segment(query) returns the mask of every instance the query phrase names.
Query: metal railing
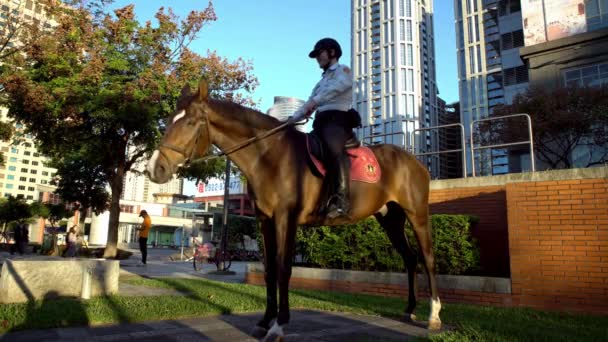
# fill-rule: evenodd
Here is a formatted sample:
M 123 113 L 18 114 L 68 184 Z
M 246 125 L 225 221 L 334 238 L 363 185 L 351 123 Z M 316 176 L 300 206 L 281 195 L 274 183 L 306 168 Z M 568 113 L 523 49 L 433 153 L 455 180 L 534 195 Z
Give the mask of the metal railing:
M 461 152 L 462 154 L 463 173 L 463 177 L 466 178 L 467 176 L 467 170 L 465 141 L 465 134 L 464 125 L 459 123 L 450 124 L 437 126 L 427 127 L 415 129 L 411 132 L 412 149 L 412 153 L 416 156 L 422 156 L 440 154 L 448 153 Z M 458 126 L 461 128 L 461 149 L 456 149 L 439 151 L 419 153 L 416 153 L 415 136 L 416 132 L 422 131 L 426 131 L 444 128 L 451 127 L 455 127 Z
M 472 176 L 475 177 L 476 175 L 475 164 L 475 151 L 478 150 L 492 148 L 498 148 L 516 145 L 529 144 L 530 150 L 531 163 L 531 167 L 533 172 L 535 171 L 535 159 L 533 141 L 533 133 L 532 128 L 531 119 L 529 115 L 525 113 L 517 113 L 519 114 L 514 114 L 502 116 L 483 119 L 473 120 L 470 125 L 470 148 L 471 152 L 472 172 Z M 490 145 L 475 147 L 474 144 L 474 139 L 473 128 L 476 123 L 503 119 L 513 117 L 518 117 L 523 116 L 527 118 L 529 139 L 525 141 L 520 141 L 508 143 Z M 466 165 L 466 161 L 462 164 Z

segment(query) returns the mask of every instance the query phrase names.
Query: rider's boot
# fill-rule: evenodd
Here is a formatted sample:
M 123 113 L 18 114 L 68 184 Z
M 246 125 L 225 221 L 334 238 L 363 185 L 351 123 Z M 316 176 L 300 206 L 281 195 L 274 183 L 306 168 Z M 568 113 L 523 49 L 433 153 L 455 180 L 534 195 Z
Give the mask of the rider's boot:
M 339 170 L 337 170 L 337 181 L 338 181 L 336 193 L 331 197 L 328 209 L 327 217 L 331 219 L 341 217 L 348 217 L 350 206 L 349 198 L 350 194 L 350 159 L 344 151 L 336 164 Z

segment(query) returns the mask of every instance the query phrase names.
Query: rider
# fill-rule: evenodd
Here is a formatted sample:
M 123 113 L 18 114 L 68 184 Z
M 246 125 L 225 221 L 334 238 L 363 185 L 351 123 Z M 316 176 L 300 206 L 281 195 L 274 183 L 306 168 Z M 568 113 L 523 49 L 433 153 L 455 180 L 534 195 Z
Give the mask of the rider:
M 361 120 L 358 113 L 351 108 L 352 102 L 352 75 L 348 66 L 337 63 L 342 54 L 341 48 L 337 41 L 331 38 L 323 38 L 316 43 L 313 50 L 309 54 L 309 58 L 316 58 L 320 68 L 323 69 L 322 79 L 316 84 L 309 99 L 293 116 L 290 120 L 295 123 L 305 117 L 309 117 L 316 109 L 316 115 L 313 125 L 313 131 L 321 138 L 329 152 L 325 162 L 328 163 L 328 176 L 337 181 L 335 194 L 330 198 L 327 217 L 332 218 L 348 215 L 349 207 L 349 182 L 350 160 L 344 149 L 345 144 L 353 135 L 352 128 L 360 126 Z

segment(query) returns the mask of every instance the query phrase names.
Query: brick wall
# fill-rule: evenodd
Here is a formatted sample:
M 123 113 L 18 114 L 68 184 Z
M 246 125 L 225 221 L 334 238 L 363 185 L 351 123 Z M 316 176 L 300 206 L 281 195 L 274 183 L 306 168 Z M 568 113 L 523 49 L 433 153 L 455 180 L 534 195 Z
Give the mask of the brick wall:
M 481 274 L 485 276 L 509 277 L 508 231 L 505 189 L 504 184 L 494 186 L 482 186 L 431 190 L 429 199 L 432 214 L 465 214 L 479 217 L 479 222 L 473 226 L 472 233 L 473 237 L 477 239 L 480 250 L 480 258 Z
M 608 312 L 608 182 L 606 178 L 515 183 L 507 184 L 507 194 L 512 291 L 513 295 L 522 305 L 550 309 L 582 310 L 593 312 Z
M 547 310 L 578 311 L 608 314 L 608 166 L 594 169 L 559 170 L 532 173 L 442 181 L 434 181 L 430 197 L 432 213 L 467 214 L 478 216 L 481 220 L 472 233 L 479 239 L 482 256 L 482 264 L 487 272 L 511 278 L 511 294 L 502 294 L 441 288 L 440 293 L 443 301 L 506 306 L 524 306 Z M 407 286 L 307 279 L 293 277 L 291 283 L 292 287 L 363 293 L 387 296 L 406 297 Z M 263 274 L 247 274 L 248 283 L 264 285 Z M 429 295 L 422 289 L 419 295 L 424 298 Z
M 309 289 L 353 293 L 357 293 L 382 296 L 397 297 L 407 300 L 408 292 L 407 284 L 398 285 L 347 281 L 312 279 L 292 277 L 290 281 L 290 288 Z M 454 289 L 440 289 L 440 297 L 442 302 L 453 303 L 461 303 L 485 305 L 506 306 L 512 306 L 512 300 L 511 295 L 477 291 L 473 291 Z M 262 273 L 247 273 L 245 283 L 253 285 L 265 285 L 264 277 Z M 419 289 L 418 294 L 416 294 L 425 301 L 430 295 L 426 289 Z

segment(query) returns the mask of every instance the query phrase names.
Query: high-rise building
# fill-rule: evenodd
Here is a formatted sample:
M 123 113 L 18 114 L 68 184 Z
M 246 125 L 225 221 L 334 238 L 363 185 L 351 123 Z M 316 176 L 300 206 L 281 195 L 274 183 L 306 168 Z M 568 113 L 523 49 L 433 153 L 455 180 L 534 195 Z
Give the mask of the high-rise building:
M 460 124 L 460 116 L 459 103 L 446 104 L 443 99 L 438 98 L 438 120 L 439 126 L 443 126 L 450 125 L 450 126 L 438 129 L 439 135 L 439 150 L 444 152 L 439 156 L 440 164 L 440 168 L 439 179 L 459 178 L 463 177 L 463 159 L 462 152 L 457 152 L 457 150 L 462 150 L 462 128 L 456 124 Z
M 357 132 L 360 139 L 367 144 L 390 143 L 412 150 L 411 133 L 418 128 L 437 126 L 437 95 L 433 25 L 433 0 L 352 0 L 352 69 L 354 73 L 354 106 L 361 115 L 363 127 Z M 429 130 L 417 135 L 415 144 L 417 152 L 430 152 L 438 150 L 438 132 Z M 439 157 L 435 155 L 422 158 L 434 178 L 439 175 Z
M 281 121 L 285 121 L 291 116 L 303 105 L 304 105 L 305 101 L 297 98 L 284 96 L 274 96 L 274 103 L 272 107 L 268 109 L 267 114 Z M 303 131 L 304 129 L 304 125 L 296 125 L 296 129 Z
M 467 170 L 471 171 L 470 138 L 470 122 L 488 117 L 496 105 L 510 103 L 516 95 L 528 88 L 528 69 L 520 57 L 519 48 L 525 45 L 522 25 L 520 0 L 454 0 L 456 34 L 461 120 L 466 130 L 467 154 Z M 486 174 L 509 173 L 508 160 L 505 151 L 495 151 L 483 150 L 477 154 L 476 169 Z
M 467 170 L 471 171 L 470 138 L 470 125 L 472 121 L 487 118 L 495 106 L 501 104 L 510 104 L 516 95 L 531 86 L 551 88 L 559 86 L 588 86 L 608 82 L 608 56 L 606 46 L 608 39 L 608 3 L 600 0 L 455 0 L 455 14 L 461 118 L 466 130 L 467 156 Z M 530 170 L 530 154 L 527 146 L 514 146 L 506 150 L 480 150 L 476 152 L 476 170 L 481 170 L 482 174 L 495 174 Z M 588 160 L 589 146 L 577 149 L 570 158 L 574 161 L 581 159 Z

